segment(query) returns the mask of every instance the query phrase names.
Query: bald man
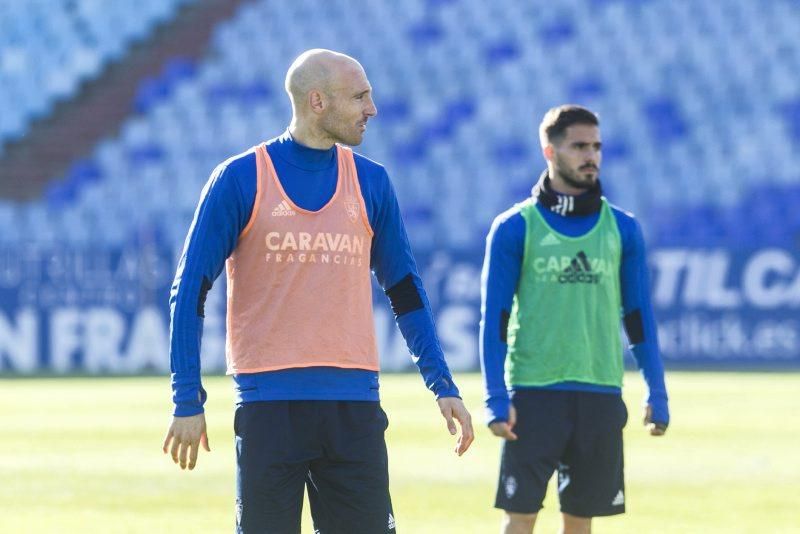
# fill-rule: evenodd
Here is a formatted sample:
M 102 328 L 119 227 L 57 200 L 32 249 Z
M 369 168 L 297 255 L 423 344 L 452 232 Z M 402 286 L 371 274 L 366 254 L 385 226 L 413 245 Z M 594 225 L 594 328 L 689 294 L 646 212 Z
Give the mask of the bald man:
M 454 450 L 461 456 L 474 440 L 471 419 L 459 396 L 436 335 L 430 307 L 413 258 L 393 188 L 384 167 L 345 147 L 361 144 L 369 120 L 377 114 L 370 85 L 361 64 L 349 56 L 317 48 L 301 54 L 288 69 L 285 84 L 294 114 L 286 132 L 218 165 L 205 185 L 171 290 L 171 361 L 174 416 L 162 447 L 182 469 L 194 469 L 200 446 L 209 450 L 203 407 L 206 396 L 201 384 L 199 354 L 204 301 L 211 286 L 226 265 L 228 298 L 226 358 L 228 374 L 233 376 L 237 398 L 234 426 L 237 466 L 236 533 L 299 534 L 303 491 L 307 487 L 315 529 L 321 534 L 372 534 L 396 532 L 388 485 L 388 464 L 384 433 L 389 422 L 379 403 L 379 363 L 372 314 L 370 272 L 374 273 L 389 299 L 398 325 L 428 389 L 433 392 L 451 435 L 461 431 Z

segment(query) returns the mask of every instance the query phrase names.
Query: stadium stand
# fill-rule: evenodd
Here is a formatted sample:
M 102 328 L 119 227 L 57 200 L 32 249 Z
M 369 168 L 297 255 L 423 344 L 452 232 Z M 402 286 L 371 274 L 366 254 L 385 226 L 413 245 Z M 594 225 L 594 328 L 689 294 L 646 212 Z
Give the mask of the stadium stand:
M 83 82 L 75 94 L 54 104 L 50 113 L 31 122 L 22 137 L 7 142 L 0 156 L 0 197 L 22 200 L 42 197 L 44 185 L 53 177 L 63 175 L 77 157 L 90 153 L 97 144 L 118 134 L 122 124 L 135 110 L 134 98 L 140 85 L 157 76 L 172 63 L 195 62 L 206 55 L 213 28 L 231 17 L 242 0 L 193 0 L 183 3 L 173 15 L 151 29 L 146 38 L 133 43 L 122 56 L 108 63 L 99 74 Z
M 662 244 L 787 244 L 800 232 L 800 128 L 800 93 L 794 77 L 800 68 L 800 7 L 788 0 L 705 2 L 682 0 L 562 0 L 554 10 L 548 2 L 413 0 L 395 2 L 297 1 L 282 3 L 259 0 L 244 3 L 233 18 L 216 27 L 210 56 L 198 63 L 176 59 L 166 66 L 158 77 L 141 81 L 133 114 L 125 121 L 120 136 L 106 139 L 49 186 L 43 199 L 29 204 L 0 203 L 0 221 L 23 221 L 0 238 L 9 244 L 21 239 L 114 245 L 147 236 L 175 245 L 181 243 L 204 180 L 217 163 L 285 128 L 291 113 L 282 87 L 283 75 L 292 58 L 309 46 L 339 49 L 360 59 L 372 80 L 379 112 L 360 151 L 385 164 L 391 173 L 415 245 L 421 249 L 478 247 L 493 216 L 512 202 L 526 197 L 542 165 L 535 128 L 545 109 L 569 100 L 598 109 L 603 122 L 606 186 L 612 199 L 640 214 L 647 232 Z M 28 117 L 47 112 L 49 103 L 72 90 L 160 18 L 168 15 L 182 0 L 137 2 L 138 17 L 110 36 L 98 29 L 122 14 L 98 9 L 99 2 L 62 0 L 56 4 L 69 13 L 45 32 L 62 44 L 59 53 L 42 61 L 43 70 L 69 56 L 51 84 L 38 85 L 20 106 L 3 105 L 2 136 L 18 135 Z M 28 14 L 6 6 L 1 68 L 13 83 L 2 85 L 6 103 L 35 83 L 21 61 L 36 48 L 12 40 L 22 25 L 42 24 L 42 0 Z M 743 212 L 757 216 L 753 228 L 742 229 L 737 223 Z
M 0 101 L 15 103 L 4 106 L 0 118 L 0 152 L 6 141 L 22 136 L 31 120 L 44 116 L 51 112 L 55 103 L 73 95 L 79 90 L 81 83 L 98 75 L 107 64 L 123 56 L 132 43 L 145 39 L 155 26 L 171 17 L 181 6 L 193 0 L 138 0 L 136 4 L 95 0 L 34 0 L 22 2 L 7 1 L 0 2 Z

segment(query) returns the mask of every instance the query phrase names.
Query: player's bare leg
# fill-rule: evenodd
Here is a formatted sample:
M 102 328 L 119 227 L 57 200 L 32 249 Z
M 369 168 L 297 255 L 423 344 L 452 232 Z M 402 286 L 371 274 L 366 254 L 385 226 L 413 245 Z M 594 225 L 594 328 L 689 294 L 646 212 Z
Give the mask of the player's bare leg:
M 563 524 L 560 533 L 563 534 L 591 534 L 591 524 L 592 518 L 579 517 L 564 513 L 563 516 Z
M 504 518 L 501 532 L 504 534 L 531 534 L 536 520 L 537 514 L 527 514 L 509 513 L 507 512 Z

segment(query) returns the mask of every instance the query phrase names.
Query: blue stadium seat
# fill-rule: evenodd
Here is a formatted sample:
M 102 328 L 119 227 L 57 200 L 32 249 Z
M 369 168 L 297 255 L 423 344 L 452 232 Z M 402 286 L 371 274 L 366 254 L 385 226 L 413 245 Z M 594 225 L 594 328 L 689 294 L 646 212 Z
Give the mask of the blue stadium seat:
M 600 78 L 596 76 L 592 76 L 574 80 L 568 87 L 569 101 L 574 102 L 581 102 L 602 97 L 607 89 Z
M 494 65 L 512 61 L 518 58 L 521 52 L 518 44 L 512 40 L 505 39 L 497 42 L 488 43 L 484 51 L 487 63 L 490 65 Z
M 147 36 L 157 25 L 175 14 L 179 6 L 195 0 L 139 0 L 135 4 L 94 0 L 33 0 L 26 2 L 3 2 L 0 9 L 0 102 L 14 102 L 3 107 L 1 115 L 11 115 L 0 128 L 0 150 L 7 141 L 23 136 L 31 120 L 49 113 L 57 101 L 73 96 L 83 81 L 96 77 L 108 63 L 120 58 L 132 43 Z
M 572 39 L 575 37 L 576 31 L 572 19 L 560 19 L 547 24 L 540 28 L 539 35 L 540 40 L 547 46 L 553 46 Z
M 57 206 L 71 223 L 94 220 L 106 242 L 125 241 L 143 224 L 175 245 L 181 241 L 202 185 L 216 164 L 286 127 L 291 113 L 283 91 L 283 75 L 294 56 L 309 46 L 333 47 L 357 56 L 370 76 L 379 110 L 363 147 L 364 153 L 386 164 L 411 227 L 427 244 L 474 245 L 493 215 L 527 196 L 544 163 L 538 151 L 538 121 L 549 107 L 569 101 L 586 104 L 600 112 L 604 139 L 604 184 L 611 199 L 636 212 L 656 242 L 676 245 L 778 241 L 773 217 L 781 216 L 787 232 L 800 230 L 800 126 L 800 102 L 795 77 L 800 68 L 800 7 L 790 2 L 662 0 L 591 0 L 562 0 L 555 8 L 550 1 L 405 0 L 351 4 L 348 0 L 275 2 L 258 0 L 244 3 L 238 13 L 215 29 L 210 55 L 197 64 L 176 58 L 158 77 L 141 83 L 135 110 L 118 137 L 104 140 L 90 159 L 97 172 L 72 169 L 50 189 L 40 205 Z M 55 0 L 56 9 L 73 10 L 85 24 L 43 22 L 30 13 L 41 11 L 12 7 L 14 17 L 0 19 L 0 96 L 21 105 L 4 106 L 0 115 L 0 141 L 22 134 L 32 115 L 47 113 L 55 94 L 70 94 L 81 77 L 90 77 L 129 46 L 136 35 L 173 15 L 186 0 L 142 0 L 135 18 L 121 2 Z M 135 217 L 119 218 L 133 194 L 143 199 Z M 452 204 L 453 217 L 439 217 L 430 197 Z M 161 184 L 170 198 L 143 198 L 140 193 Z M 61 69 L 50 52 L 57 44 L 71 60 Z M 43 46 L 23 39 L 33 27 L 41 29 Z M 736 222 L 745 213 L 755 221 L 752 230 Z M 35 58 L 48 74 L 29 69 Z M 41 239 L 52 239 L 53 229 L 44 229 Z M 39 224 L 40 216 L 31 216 L 26 224 Z M 35 239 L 37 228 L 24 227 Z
M 378 109 L 381 118 L 381 122 L 389 122 L 390 123 L 407 121 L 410 114 L 410 103 L 405 99 L 398 99 L 388 100 L 380 99 L 376 105 Z
M 414 24 L 408 28 L 408 36 L 412 44 L 421 47 L 429 46 L 443 39 L 445 32 L 441 25 L 437 23 L 432 19 L 428 19 Z
M 784 103 L 780 105 L 781 114 L 785 122 L 790 135 L 796 144 L 797 143 L 800 147 L 800 95 L 797 98 Z
M 673 140 L 682 138 L 687 135 L 688 131 L 687 124 L 681 115 L 681 113 L 674 101 L 666 98 L 656 99 L 644 103 L 643 108 L 644 117 L 648 120 L 652 134 L 656 142 L 668 142 Z

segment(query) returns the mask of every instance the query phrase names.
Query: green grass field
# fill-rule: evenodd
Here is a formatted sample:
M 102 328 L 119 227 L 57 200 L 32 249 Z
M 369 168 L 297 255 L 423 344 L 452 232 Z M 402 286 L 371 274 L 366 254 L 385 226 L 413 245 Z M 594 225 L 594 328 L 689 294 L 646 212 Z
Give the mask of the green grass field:
M 206 378 L 211 454 L 204 451 L 194 472 L 182 472 L 159 449 L 170 418 L 170 392 L 167 378 L 135 378 L 0 379 L 0 533 L 223 533 L 233 531 L 234 460 L 232 430 L 232 389 L 228 378 Z M 626 432 L 627 515 L 595 520 L 595 533 L 800 533 L 800 374 L 674 373 L 668 375 L 673 423 L 666 437 L 650 438 L 637 421 L 643 383 L 638 375 L 628 374 L 625 395 L 631 416 Z M 390 454 L 391 485 L 399 532 L 407 534 L 497 533 L 500 515 L 492 506 L 500 443 L 483 426 L 481 381 L 477 374 L 456 377 L 478 425 L 476 442 L 462 459 L 452 453 L 453 442 L 429 393 L 415 375 L 385 375 L 382 380 L 383 403 L 391 421 L 387 437 Z M 551 488 L 536 532 L 555 532 L 558 524 L 558 507 Z M 306 518 L 303 533 L 312 531 Z

